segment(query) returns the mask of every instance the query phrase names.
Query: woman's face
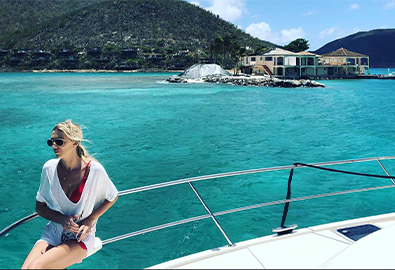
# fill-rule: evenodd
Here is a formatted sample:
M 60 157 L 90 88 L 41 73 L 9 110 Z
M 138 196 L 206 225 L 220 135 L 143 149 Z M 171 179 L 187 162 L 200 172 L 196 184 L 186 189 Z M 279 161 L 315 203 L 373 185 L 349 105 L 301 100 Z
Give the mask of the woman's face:
M 51 135 L 51 139 L 55 140 L 56 139 L 63 139 L 64 143 L 63 142 L 63 146 L 60 146 L 55 143 L 53 143 L 52 148 L 57 158 L 66 158 L 70 156 L 73 156 L 76 152 L 75 147 L 76 149 L 77 144 L 69 139 L 63 132 L 57 129 L 56 129 L 54 130 L 53 130 Z

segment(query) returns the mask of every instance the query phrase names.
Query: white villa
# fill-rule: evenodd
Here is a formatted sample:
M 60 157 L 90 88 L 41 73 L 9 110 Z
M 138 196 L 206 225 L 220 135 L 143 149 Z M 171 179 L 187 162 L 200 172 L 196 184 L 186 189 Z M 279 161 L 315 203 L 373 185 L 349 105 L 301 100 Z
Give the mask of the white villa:
M 254 56 L 249 56 L 243 57 L 242 61 L 241 72 L 248 74 L 255 74 L 259 75 L 266 74 L 272 76 L 297 78 L 318 76 L 325 77 L 336 77 L 356 75 L 363 75 L 369 73 L 369 56 L 354 52 L 341 48 L 335 51 L 321 55 L 308 52 L 302 52 L 296 53 L 282 49 L 276 48 L 262 55 Z

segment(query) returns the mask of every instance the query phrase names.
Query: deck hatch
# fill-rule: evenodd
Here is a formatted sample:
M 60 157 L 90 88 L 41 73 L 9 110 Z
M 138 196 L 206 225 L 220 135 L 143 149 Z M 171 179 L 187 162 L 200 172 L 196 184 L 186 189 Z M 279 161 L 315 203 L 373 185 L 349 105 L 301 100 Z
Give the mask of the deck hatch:
M 364 224 L 366 225 L 362 225 L 344 228 L 338 229 L 337 232 L 353 240 L 354 241 L 356 241 L 376 231 L 380 230 L 380 228 L 376 226 L 369 224 Z

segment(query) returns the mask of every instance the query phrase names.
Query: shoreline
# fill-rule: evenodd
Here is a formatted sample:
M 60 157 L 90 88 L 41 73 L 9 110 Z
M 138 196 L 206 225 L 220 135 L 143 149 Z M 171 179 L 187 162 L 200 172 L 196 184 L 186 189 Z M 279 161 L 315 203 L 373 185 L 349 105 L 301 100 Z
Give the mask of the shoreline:
M 180 73 L 184 71 L 182 70 L 108 70 L 86 69 L 72 69 L 68 70 L 54 69 L 45 69 L 43 70 L 24 70 L 16 71 L 18 70 L 8 71 L 2 70 L 0 73 Z
M 42 69 L 38 70 L 0 70 L 0 73 L 177 73 L 181 74 L 185 70 L 161 70 L 157 69 L 147 70 L 140 69 L 136 70 L 117 70 L 95 69 L 70 69 L 66 70 L 60 69 Z M 359 79 L 387 79 L 394 80 L 395 76 L 383 74 L 370 74 L 368 75 L 342 76 L 336 77 L 311 76 L 307 78 L 279 78 L 282 80 L 326 80 Z M 261 76 L 259 75 L 251 75 L 247 77 L 258 79 L 259 80 Z M 245 77 L 242 75 L 232 75 L 238 77 Z

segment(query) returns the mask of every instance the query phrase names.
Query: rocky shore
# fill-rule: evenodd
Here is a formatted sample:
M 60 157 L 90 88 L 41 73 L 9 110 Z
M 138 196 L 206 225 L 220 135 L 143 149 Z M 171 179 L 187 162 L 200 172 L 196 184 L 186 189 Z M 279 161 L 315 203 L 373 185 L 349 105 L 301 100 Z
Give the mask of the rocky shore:
M 249 76 L 251 77 L 243 76 L 207 76 L 200 79 L 189 79 L 180 77 L 176 75 L 168 78 L 167 81 L 173 83 L 184 83 L 201 81 L 211 83 L 220 83 L 237 85 L 246 86 L 254 86 L 277 87 L 291 88 L 304 87 L 325 87 L 325 85 L 316 81 L 307 79 L 281 79 L 272 77 L 262 76 Z

